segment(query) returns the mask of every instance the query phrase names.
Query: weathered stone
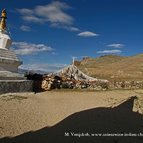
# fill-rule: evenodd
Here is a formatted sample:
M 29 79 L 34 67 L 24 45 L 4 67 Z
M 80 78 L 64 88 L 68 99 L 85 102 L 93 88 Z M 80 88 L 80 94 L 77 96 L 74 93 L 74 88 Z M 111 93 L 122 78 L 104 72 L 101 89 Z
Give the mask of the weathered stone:
M 33 81 L 29 80 L 0 80 L 0 94 L 4 93 L 13 92 L 29 92 L 33 91 Z

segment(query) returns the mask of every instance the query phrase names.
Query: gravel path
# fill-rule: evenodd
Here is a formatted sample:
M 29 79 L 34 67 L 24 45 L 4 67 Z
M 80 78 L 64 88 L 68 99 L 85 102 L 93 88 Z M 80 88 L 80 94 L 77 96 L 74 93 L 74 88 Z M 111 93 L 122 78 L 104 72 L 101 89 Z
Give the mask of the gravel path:
M 22 134 L 29 131 L 34 131 L 40 129 L 44 127 L 49 127 L 53 126 L 61 121 L 70 115 L 77 112 L 86 110 L 87 109 L 92 109 L 98 107 L 105 107 L 116 106 L 121 103 L 128 99 L 130 97 L 136 95 L 138 95 L 138 92 L 142 92 L 142 90 L 136 92 L 132 90 L 128 90 L 122 91 L 118 90 L 120 91 L 113 91 L 91 92 L 80 92 L 70 91 L 66 92 L 60 91 L 54 91 L 38 93 L 37 94 L 31 93 L 12 93 L 0 95 L 0 138 L 8 136 L 12 137 L 15 136 Z

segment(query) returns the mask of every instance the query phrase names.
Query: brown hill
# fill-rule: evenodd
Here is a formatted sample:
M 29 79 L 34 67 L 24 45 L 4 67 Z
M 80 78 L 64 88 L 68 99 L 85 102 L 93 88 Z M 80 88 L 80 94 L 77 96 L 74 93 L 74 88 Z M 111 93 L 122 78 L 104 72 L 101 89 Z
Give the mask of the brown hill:
M 139 54 L 141 55 L 137 55 L 128 57 L 119 56 L 115 55 L 107 55 L 96 58 L 85 58 L 79 62 L 75 61 L 75 65 L 82 71 L 86 74 L 93 77 L 101 78 L 111 80 L 143 80 L 143 54 Z

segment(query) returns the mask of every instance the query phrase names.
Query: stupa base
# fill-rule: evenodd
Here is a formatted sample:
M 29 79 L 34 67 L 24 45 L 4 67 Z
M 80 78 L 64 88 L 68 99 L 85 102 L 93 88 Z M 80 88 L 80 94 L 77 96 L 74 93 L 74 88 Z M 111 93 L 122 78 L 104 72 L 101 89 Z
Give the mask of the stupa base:
M 0 94 L 4 93 L 8 93 L 21 92 L 32 92 L 33 90 L 33 81 L 29 80 L 0 80 Z

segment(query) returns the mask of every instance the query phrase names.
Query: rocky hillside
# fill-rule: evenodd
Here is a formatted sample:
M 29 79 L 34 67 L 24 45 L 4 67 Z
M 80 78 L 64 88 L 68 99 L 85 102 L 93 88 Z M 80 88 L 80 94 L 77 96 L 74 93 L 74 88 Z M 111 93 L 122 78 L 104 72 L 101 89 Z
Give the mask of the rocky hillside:
M 107 55 L 96 58 L 91 58 L 89 57 L 84 59 L 80 61 L 75 61 L 75 65 L 82 71 L 86 74 L 90 76 L 99 78 L 103 79 L 114 80 L 143 80 L 143 54 L 142 54 L 134 56 L 126 57 L 114 55 Z

